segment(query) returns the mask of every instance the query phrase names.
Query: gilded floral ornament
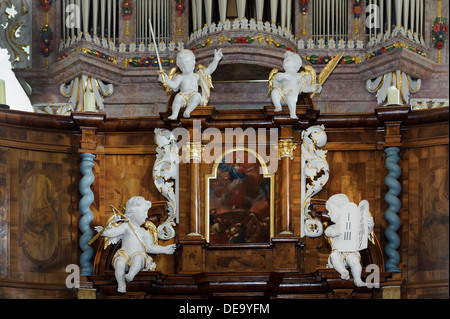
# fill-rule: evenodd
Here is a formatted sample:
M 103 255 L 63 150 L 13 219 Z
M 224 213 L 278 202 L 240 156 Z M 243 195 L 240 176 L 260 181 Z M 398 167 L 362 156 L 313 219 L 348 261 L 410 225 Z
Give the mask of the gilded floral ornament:
M 291 159 L 291 161 L 294 157 L 294 151 L 296 150 L 297 146 L 294 141 L 290 140 L 280 140 L 276 146 L 276 147 L 278 150 L 278 156 L 280 160 L 283 157 L 290 157 Z

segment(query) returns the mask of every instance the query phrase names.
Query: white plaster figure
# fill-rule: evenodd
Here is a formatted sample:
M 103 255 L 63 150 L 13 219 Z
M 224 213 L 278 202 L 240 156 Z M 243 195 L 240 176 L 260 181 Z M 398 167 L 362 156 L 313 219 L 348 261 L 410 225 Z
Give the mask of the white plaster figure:
M 316 79 L 316 75 L 315 72 L 311 66 L 306 66 L 304 72 L 298 72 L 302 65 L 302 61 L 299 55 L 290 51 L 286 51 L 283 64 L 284 73 L 279 73 L 277 69 L 273 69 L 269 77 L 269 94 L 271 94 L 272 103 L 274 104 L 276 113 L 277 112 L 282 110 L 282 105 L 288 105 L 291 119 L 297 119 L 296 108 L 298 97 L 302 92 L 308 93 L 316 91 L 316 93 L 320 93 L 322 86 L 315 83 Z
M 95 230 L 99 232 L 103 231 L 102 236 L 106 236 L 105 248 L 111 243 L 116 243 L 122 240 L 122 246 L 115 254 L 112 263 L 115 270 L 115 275 L 118 285 L 118 292 L 126 293 L 126 281 L 131 282 L 139 271 L 155 270 L 156 264 L 148 254 L 173 254 L 176 248 L 174 244 L 166 246 L 161 246 L 157 244 L 157 240 L 156 227 L 152 222 L 146 221 L 148 210 L 151 206 L 151 202 L 146 200 L 140 196 L 134 196 L 127 201 L 124 215 L 119 215 L 113 216 L 105 230 L 100 226 L 96 226 Z M 140 227 L 145 224 L 147 229 Z
M 177 54 L 176 64 L 182 73 L 176 73 L 177 69 L 173 68 L 168 75 L 164 73 L 158 78 L 168 90 L 180 91 L 175 97 L 172 106 L 172 114 L 169 118 L 171 121 L 177 119 L 179 111 L 182 107 L 186 106 L 183 116 L 188 119 L 192 111 L 199 105 L 206 106 L 209 100 L 212 84 L 211 75 L 216 69 L 223 56 L 221 49 L 215 51 L 214 59 L 208 66 L 198 65 L 198 71 L 194 72 L 196 62 L 194 53 L 190 50 L 184 49 Z M 199 93 L 199 87 L 203 89 Z
M 351 202 L 345 194 L 335 194 L 328 199 L 326 203 L 326 209 L 331 220 L 334 224 L 326 228 L 325 235 L 331 240 L 332 251 L 328 259 L 328 266 L 332 267 L 340 274 L 342 279 L 347 280 L 351 279 L 347 268 L 350 268 L 354 282 L 357 287 L 362 287 L 367 285 L 362 281 L 361 276 L 362 267 L 360 261 L 360 250 L 367 248 L 367 240 L 373 235 L 372 230 L 374 226 L 374 221 L 369 211 L 369 203 L 364 199 L 358 206 Z

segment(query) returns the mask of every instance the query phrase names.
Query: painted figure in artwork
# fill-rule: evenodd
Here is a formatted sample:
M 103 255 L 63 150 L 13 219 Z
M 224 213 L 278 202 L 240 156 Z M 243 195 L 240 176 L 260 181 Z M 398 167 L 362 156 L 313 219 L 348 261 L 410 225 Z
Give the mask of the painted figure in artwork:
M 328 266 L 333 268 L 340 274 L 342 279 L 346 280 L 350 280 L 350 274 L 347 268 L 350 268 L 354 282 L 357 287 L 362 287 L 367 285 L 362 281 L 361 276 L 362 267 L 360 261 L 361 259 L 359 251 L 363 249 L 367 248 L 367 240 L 369 239 L 373 242 L 373 233 L 374 221 L 369 211 L 369 203 L 365 200 L 361 201 L 358 206 L 350 201 L 345 194 L 335 194 L 328 199 L 326 203 L 326 209 L 331 220 L 334 224 L 327 227 L 324 234 L 331 240 L 332 251 L 328 259 Z
M 316 74 L 313 68 L 309 65 L 305 66 L 305 71 L 299 72 L 302 65 L 302 61 L 299 55 L 286 50 L 283 65 L 284 73 L 280 72 L 276 68 L 272 70 L 269 76 L 269 92 L 276 111 L 277 112 L 282 110 L 282 105 L 288 105 L 291 119 L 297 119 L 296 108 L 298 97 L 302 92 L 309 93 L 315 92 L 319 94 L 322 89 L 322 86 L 316 82 Z
M 188 119 L 192 111 L 199 105 L 206 106 L 208 103 L 212 86 L 211 74 L 215 71 L 218 65 L 223 56 L 221 49 L 215 51 L 214 59 L 208 66 L 198 65 L 198 71 L 194 72 L 196 63 L 194 53 L 190 50 L 184 49 L 179 52 L 177 56 L 176 63 L 178 68 L 172 68 L 168 75 L 164 73 L 160 74 L 159 79 L 166 88 L 167 91 L 172 90 L 179 93 L 174 98 L 172 106 L 172 115 L 168 118 L 171 120 L 176 120 L 178 116 L 179 112 L 182 107 L 186 106 L 183 116 Z M 182 73 L 177 72 L 179 67 Z M 201 93 L 198 91 L 201 86 Z
M 127 201 L 124 215 L 115 215 L 110 218 L 108 225 L 104 230 L 101 226 L 94 227 L 97 232 L 102 232 L 102 236 L 107 237 L 105 243 L 105 249 L 110 243 L 114 244 L 122 240 L 122 246 L 115 254 L 112 263 L 115 270 L 115 276 L 118 283 L 118 292 L 126 293 L 126 281 L 131 282 L 139 271 L 155 270 L 156 264 L 148 254 L 173 254 L 175 250 L 175 244 L 164 246 L 158 245 L 158 238 L 155 225 L 151 222 L 146 220 L 148 212 L 151 206 L 151 202 L 146 200 L 140 196 L 134 196 Z M 145 229 L 140 226 L 145 225 Z

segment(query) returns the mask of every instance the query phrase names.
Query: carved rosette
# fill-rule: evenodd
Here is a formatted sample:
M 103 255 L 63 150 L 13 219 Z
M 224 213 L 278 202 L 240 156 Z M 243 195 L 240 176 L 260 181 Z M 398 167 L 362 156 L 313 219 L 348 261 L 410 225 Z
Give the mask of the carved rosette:
M 154 183 L 159 192 L 168 200 L 168 216 L 166 220 L 158 226 L 157 232 L 160 239 L 164 240 L 168 240 L 175 237 L 175 232 L 174 227 L 178 221 L 178 198 L 179 194 L 178 190 L 179 186 L 179 161 L 177 141 L 171 131 L 161 129 L 155 129 L 155 142 L 157 145 L 156 154 L 156 160 L 153 167 L 153 177 Z
M 291 160 L 293 160 L 294 156 L 294 150 L 295 152 L 297 146 L 296 145 L 294 141 L 290 140 L 280 140 L 276 146 L 276 147 L 278 150 L 278 158 L 280 159 L 283 157 L 290 157 Z
M 320 237 L 323 233 L 323 227 L 321 221 L 311 216 L 310 206 L 312 197 L 318 193 L 328 181 L 329 177 L 329 166 L 326 159 L 326 155 L 327 151 L 318 149 L 315 147 L 323 147 L 327 141 L 324 125 L 312 126 L 302 132 L 302 138 L 303 142 L 301 148 L 301 210 L 301 237 L 307 236 L 310 237 Z

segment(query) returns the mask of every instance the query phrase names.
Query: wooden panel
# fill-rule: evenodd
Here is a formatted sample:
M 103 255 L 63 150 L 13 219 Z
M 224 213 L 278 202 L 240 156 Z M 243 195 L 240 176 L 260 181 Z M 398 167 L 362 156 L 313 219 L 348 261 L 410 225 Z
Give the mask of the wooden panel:
M 8 149 L 0 147 L 0 257 L 0 279 L 8 278 L 9 274 L 9 207 L 9 171 L 7 159 L 8 157 Z
M 77 255 L 73 248 L 77 246 L 77 232 L 70 231 L 72 224 L 72 195 L 77 188 L 73 183 L 72 158 L 69 154 L 64 154 L 18 150 L 10 150 L 10 161 L 11 173 L 10 177 L 11 189 L 10 205 L 11 209 L 10 222 L 10 250 L 11 260 L 10 279 L 37 282 L 64 283 L 65 277 L 61 272 L 61 267 L 73 263 L 77 263 Z
M 405 152 L 405 157 L 408 161 L 407 177 L 408 209 L 403 216 L 402 221 L 404 226 L 402 240 L 405 240 L 402 256 L 408 279 L 407 287 L 409 296 L 419 298 L 431 293 L 436 297 L 440 295 L 448 298 L 449 237 L 449 149 L 447 144 L 442 146 L 426 147 L 410 149 Z M 447 283 L 447 292 L 442 291 L 442 286 Z

